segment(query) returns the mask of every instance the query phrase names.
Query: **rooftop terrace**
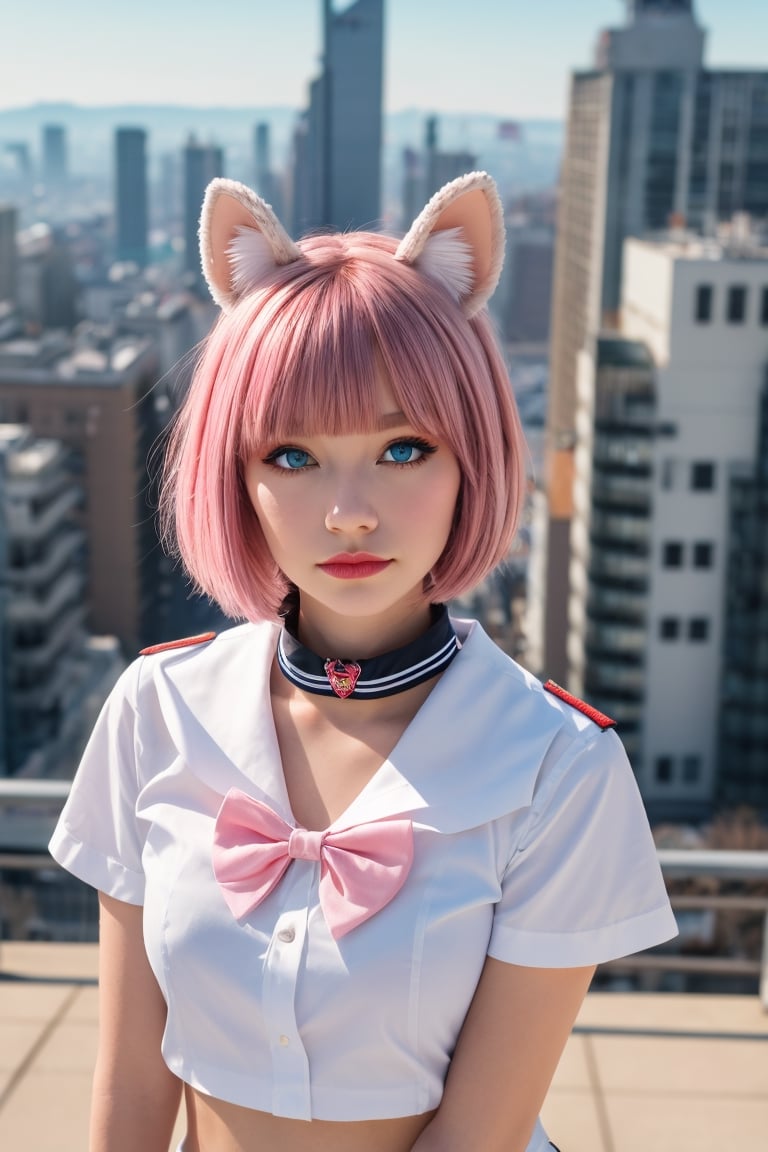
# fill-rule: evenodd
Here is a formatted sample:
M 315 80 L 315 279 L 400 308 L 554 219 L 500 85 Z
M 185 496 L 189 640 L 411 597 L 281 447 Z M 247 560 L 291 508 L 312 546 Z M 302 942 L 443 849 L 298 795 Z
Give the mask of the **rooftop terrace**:
M 597 993 L 589 994 L 556 1074 L 543 1114 L 548 1131 L 564 1152 L 755 1152 L 766 1147 L 768 1128 L 768 1018 L 757 996 Z M 0 951 L 0 1147 L 6 1152 L 83 1152 L 87 1145 L 88 1102 L 97 1031 L 96 945 L 2 942 Z M 183 1133 L 183 1117 L 179 1116 L 172 1148 Z

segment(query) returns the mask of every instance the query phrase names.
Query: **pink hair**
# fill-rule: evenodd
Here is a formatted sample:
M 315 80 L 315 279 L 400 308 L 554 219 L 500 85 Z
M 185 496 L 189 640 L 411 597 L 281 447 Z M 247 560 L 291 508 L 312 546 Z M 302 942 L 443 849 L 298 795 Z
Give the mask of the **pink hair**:
M 448 444 L 459 461 L 462 478 L 454 525 L 445 549 L 432 574 L 429 599 L 441 603 L 468 591 L 505 557 L 513 538 L 523 498 L 525 445 L 507 373 L 486 314 L 468 321 L 444 289 L 415 269 L 392 258 L 397 242 L 379 234 L 352 233 L 310 237 L 302 242 L 303 259 L 277 269 L 266 284 L 242 299 L 230 314 L 222 314 L 206 342 L 189 391 L 171 435 L 164 476 L 162 512 L 165 535 L 172 540 L 196 585 L 233 617 L 255 620 L 275 617 L 289 587 L 270 554 L 244 486 L 244 466 L 251 455 L 298 435 L 372 432 L 377 416 L 376 376 L 384 367 L 400 410 L 418 431 Z

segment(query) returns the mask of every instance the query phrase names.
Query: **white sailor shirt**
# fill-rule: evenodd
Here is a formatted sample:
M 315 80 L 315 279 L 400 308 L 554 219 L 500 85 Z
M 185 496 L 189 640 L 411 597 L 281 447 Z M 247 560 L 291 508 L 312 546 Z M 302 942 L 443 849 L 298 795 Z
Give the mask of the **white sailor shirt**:
M 51 843 L 51 854 L 73 874 L 118 899 L 143 906 L 146 952 L 168 1007 L 162 1051 L 170 1070 L 204 1094 L 284 1117 L 350 1121 L 420 1114 L 438 1106 L 451 1054 L 487 956 L 530 967 L 589 966 L 657 944 L 677 933 L 632 770 L 617 737 L 550 693 L 495 645 L 475 622 L 454 621 L 462 647 L 388 757 L 332 829 L 403 818 L 413 821 L 414 855 L 408 878 L 388 904 L 337 940 L 328 928 L 318 897 L 320 866 L 315 860 L 293 859 L 278 884 L 248 915 L 236 920 L 213 873 L 212 850 L 215 820 L 231 788 L 248 794 L 295 827 L 284 780 L 268 691 L 279 626 L 269 623 L 236 626 L 205 644 L 141 657 L 126 670 L 102 710 Z M 542 1126 L 537 1124 L 528 1152 L 548 1147 Z

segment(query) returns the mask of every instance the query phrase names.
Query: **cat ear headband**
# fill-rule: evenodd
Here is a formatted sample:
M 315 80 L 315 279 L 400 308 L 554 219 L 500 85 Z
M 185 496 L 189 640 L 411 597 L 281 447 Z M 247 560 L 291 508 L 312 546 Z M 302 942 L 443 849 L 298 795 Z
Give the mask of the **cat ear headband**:
M 414 267 L 443 285 L 471 319 L 483 308 L 498 283 L 504 256 L 504 228 L 502 207 L 494 181 L 486 172 L 473 172 L 448 183 L 431 198 L 397 248 L 393 258 Z M 302 258 L 302 250 L 288 235 L 270 206 L 243 184 L 219 177 L 208 184 L 200 222 L 200 246 L 203 272 L 214 300 L 225 311 L 230 311 L 240 299 L 264 283 L 277 268 Z

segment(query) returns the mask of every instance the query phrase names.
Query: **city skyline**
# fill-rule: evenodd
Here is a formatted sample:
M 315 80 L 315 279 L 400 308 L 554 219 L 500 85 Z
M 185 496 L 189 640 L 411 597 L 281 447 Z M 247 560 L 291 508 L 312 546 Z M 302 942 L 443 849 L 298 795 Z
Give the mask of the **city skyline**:
M 169 0 L 164 6 L 136 0 L 129 11 L 97 5 L 93 0 L 72 0 L 65 6 L 43 0 L 32 6 L 16 6 L 9 45 L 17 48 L 4 54 L 0 110 L 44 103 L 72 103 L 84 106 L 162 103 L 219 107 L 304 106 L 309 81 L 319 73 L 321 40 L 319 0 L 289 0 L 277 6 L 272 0 L 229 0 L 229 27 L 222 27 L 221 11 L 195 0 Z M 590 68 L 598 31 L 625 23 L 623 0 L 592 0 L 575 6 L 571 0 L 552 0 L 532 9 L 521 0 L 475 0 L 470 21 L 460 0 L 387 0 L 385 23 L 385 108 L 389 112 L 415 107 L 447 112 L 483 112 L 522 118 L 559 118 L 565 115 L 569 72 Z M 765 67 L 768 41 L 768 6 L 761 0 L 695 0 L 696 19 L 708 32 L 707 66 L 721 68 Z M 337 11 L 349 6 L 347 0 L 337 0 Z M 217 60 L 212 48 L 218 39 L 221 45 Z

